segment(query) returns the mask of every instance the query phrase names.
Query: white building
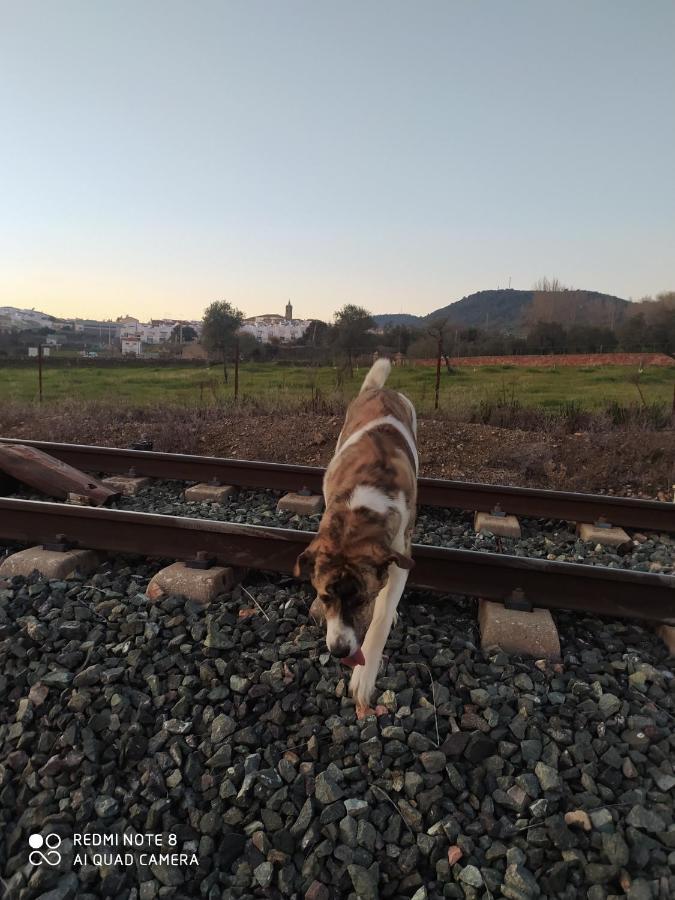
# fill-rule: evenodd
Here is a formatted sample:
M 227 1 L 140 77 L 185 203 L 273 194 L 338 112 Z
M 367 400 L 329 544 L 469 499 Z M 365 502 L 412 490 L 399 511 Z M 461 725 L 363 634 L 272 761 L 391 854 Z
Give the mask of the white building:
M 131 355 L 140 356 L 142 353 L 142 343 L 140 337 L 130 336 L 123 336 L 121 339 L 121 349 L 123 355 Z
M 179 325 L 189 326 L 199 333 L 201 326 L 200 322 L 189 322 L 178 320 L 152 320 L 148 323 L 142 323 L 130 316 L 125 316 L 117 320 L 121 338 L 134 337 L 139 339 L 146 344 L 158 344 L 170 342 L 173 330 Z
M 165 325 L 136 322 L 122 325 L 120 331 L 120 335 L 122 339 L 129 337 L 138 339 L 144 343 L 151 344 L 156 344 L 169 342 L 174 325 Z
M 7 330 L 15 328 L 20 330 L 47 327 L 53 327 L 55 321 L 54 317 L 35 310 L 21 309 L 9 306 L 0 306 L 0 321 Z
M 302 337 L 312 321 L 306 320 L 293 319 L 291 302 L 286 305 L 285 316 L 274 314 L 256 316 L 245 319 L 239 331 L 251 334 L 260 342 L 267 343 L 274 339 L 278 340 L 283 343 L 295 341 Z

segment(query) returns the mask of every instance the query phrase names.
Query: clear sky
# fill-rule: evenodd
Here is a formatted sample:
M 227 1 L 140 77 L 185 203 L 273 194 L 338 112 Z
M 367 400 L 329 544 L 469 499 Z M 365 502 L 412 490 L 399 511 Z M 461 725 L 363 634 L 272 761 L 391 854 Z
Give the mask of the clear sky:
M 345 302 L 361 303 L 373 312 L 428 312 L 476 290 L 508 286 L 528 288 L 541 276 L 557 276 L 563 283 L 635 298 L 675 287 L 675 53 L 675 4 L 670 0 L 471 0 L 415 3 L 390 0 L 224 0 L 220 2 L 161 0 L 0 0 L 0 305 L 32 306 L 56 315 L 199 318 L 209 301 L 226 298 L 250 315 L 282 311 L 290 297 L 297 317 L 328 317 Z

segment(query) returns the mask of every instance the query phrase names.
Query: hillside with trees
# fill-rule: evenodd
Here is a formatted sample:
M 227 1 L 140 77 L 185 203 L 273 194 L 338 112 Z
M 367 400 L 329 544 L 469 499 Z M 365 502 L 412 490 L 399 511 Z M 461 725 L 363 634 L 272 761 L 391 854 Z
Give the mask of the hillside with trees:
M 373 317 L 380 328 L 395 324 L 413 325 L 419 327 L 441 318 L 456 328 L 466 328 L 477 327 L 487 331 L 501 331 L 524 336 L 536 322 L 558 322 L 566 326 L 579 325 L 589 325 L 614 329 L 624 321 L 629 314 L 632 304 L 627 300 L 595 291 L 564 288 L 556 279 L 543 279 L 530 290 L 504 289 L 479 291 L 434 311 L 425 317 L 415 317 L 390 314 L 378 315 Z

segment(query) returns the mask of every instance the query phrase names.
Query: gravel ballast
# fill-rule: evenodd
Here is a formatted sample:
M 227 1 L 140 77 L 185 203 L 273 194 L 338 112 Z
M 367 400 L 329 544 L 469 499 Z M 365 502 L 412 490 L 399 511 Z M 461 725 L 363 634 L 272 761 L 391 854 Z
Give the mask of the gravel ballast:
M 358 721 L 347 691 L 349 674 L 327 655 L 322 631 L 308 618 L 310 590 L 291 579 L 254 576 L 204 610 L 173 596 L 154 606 L 143 593 L 159 564 L 117 559 L 87 578 L 60 582 L 15 578 L 0 584 L 0 811 L 4 839 L 0 868 L 11 897 L 25 898 L 170 897 L 376 898 L 627 897 L 634 900 L 675 896 L 675 821 L 673 813 L 675 688 L 666 650 L 658 638 L 638 625 L 556 613 L 563 655 L 559 666 L 479 650 L 473 602 L 409 592 L 388 643 L 376 697 L 381 715 Z M 28 835 L 60 835 L 60 865 L 30 865 Z M 95 847 L 73 846 L 76 836 L 107 835 L 114 844 L 94 858 Z M 138 847 L 121 846 L 123 841 L 145 841 L 143 862 Z M 77 851 L 90 854 L 82 866 L 73 862 Z
M 422 507 L 418 512 L 413 541 L 424 545 L 472 550 L 638 571 L 671 574 L 675 573 L 675 536 L 664 533 L 629 531 L 631 539 L 627 547 L 613 548 L 580 540 L 570 525 L 564 521 L 520 518 L 522 535 L 520 539 L 504 538 L 487 533 L 477 534 L 473 527 L 473 515 L 462 510 Z M 187 502 L 184 498 L 185 483 L 176 481 L 156 481 L 133 497 L 124 496 L 108 504 L 109 508 L 167 515 L 192 517 L 243 524 L 316 531 L 322 515 L 302 516 L 275 509 L 281 492 L 258 490 L 240 490 L 224 505 L 205 502 Z M 16 494 L 33 499 L 46 499 L 38 495 Z
M 520 518 L 522 535 L 520 539 L 503 538 L 490 534 L 477 534 L 473 527 L 473 515 L 460 510 L 423 507 L 418 512 L 413 542 L 434 546 L 505 553 L 511 555 L 667 574 L 675 572 L 675 538 L 667 534 L 634 532 L 630 545 L 619 550 L 580 540 L 568 523 L 557 520 Z M 162 482 L 154 484 L 134 497 L 122 497 L 112 505 L 116 508 L 152 512 L 169 515 L 192 516 L 222 521 L 314 531 L 318 528 L 321 516 L 302 516 L 275 510 L 280 492 L 241 490 L 226 505 L 186 502 L 183 498 L 184 484 L 179 482 Z

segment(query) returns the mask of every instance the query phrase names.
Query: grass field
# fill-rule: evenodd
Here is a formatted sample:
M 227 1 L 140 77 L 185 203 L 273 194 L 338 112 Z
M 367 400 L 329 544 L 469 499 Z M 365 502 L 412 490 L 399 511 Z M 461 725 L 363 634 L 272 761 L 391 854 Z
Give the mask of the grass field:
M 547 369 L 504 366 L 456 369 L 450 376 L 444 369 L 441 376 L 440 407 L 447 412 L 484 404 L 516 405 L 553 411 L 573 406 L 585 410 L 602 410 L 610 403 L 671 406 L 675 368 L 648 368 L 639 378 L 639 392 L 635 383 L 636 369 L 616 366 Z M 233 370 L 229 372 L 229 384 L 224 384 L 221 366 L 202 368 L 161 367 L 77 368 L 52 368 L 46 363 L 43 376 L 43 397 L 46 404 L 64 400 L 100 401 L 139 405 L 166 403 L 188 405 L 226 402 L 233 395 Z M 314 401 L 315 405 L 347 400 L 358 391 L 366 370 L 361 368 L 339 386 L 336 370 L 330 366 L 318 369 L 247 363 L 240 369 L 240 399 L 268 406 L 295 406 Z M 433 410 L 435 374 L 434 368 L 394 368 L 388 386 L 405 391 L 414 401 L 420 411 Z M 36 369 L 0 368 L 0 401 L 32 403 L 37 400 L 38 380 Z

